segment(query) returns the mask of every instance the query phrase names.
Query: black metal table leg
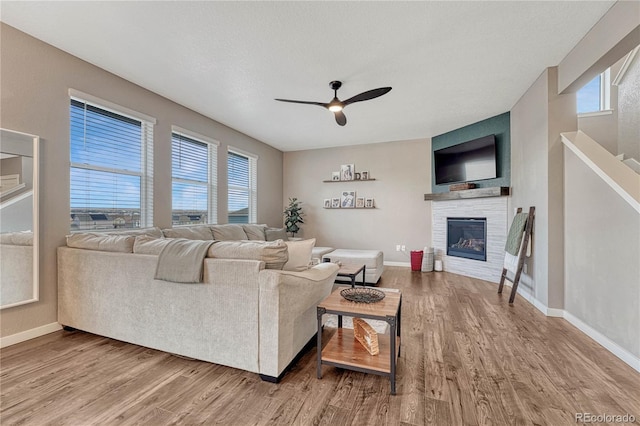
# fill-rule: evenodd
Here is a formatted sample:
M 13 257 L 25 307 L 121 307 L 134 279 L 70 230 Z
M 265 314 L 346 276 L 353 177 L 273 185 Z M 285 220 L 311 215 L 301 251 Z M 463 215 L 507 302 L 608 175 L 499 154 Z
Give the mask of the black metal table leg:
M 387 321 L 390 325 L 390 371 L 391 393 L 392 395 L 396 395 L 396 332 L 397 334 L 396 325 L 396 317 L 387 316 Z
M 363 287 L 366 286 L 366 265 L 363 266 L 363 272 L 362 270 L 363 276 L 362 283 Z
M 322 359 L 321 361 L 322 353 L 322 319 L 323 315 L 327 310 L 324 308 L 318 307 L 317 310 L 317 378 L 320 379 L 322 378 Z

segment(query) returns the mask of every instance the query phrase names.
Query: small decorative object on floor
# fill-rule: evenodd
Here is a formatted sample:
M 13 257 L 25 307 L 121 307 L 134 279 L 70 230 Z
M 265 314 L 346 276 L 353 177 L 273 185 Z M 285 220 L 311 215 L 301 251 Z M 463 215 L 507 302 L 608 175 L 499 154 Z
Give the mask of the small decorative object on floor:
M 380 301 L 385 298 L 385 293 L 379 290 L 370 288 L 365 288 L 360 287 L 356 288 L 350 288 L 344 289 L 340 291 L 341 296 L 347 300 L 358 303 L 375 303 Z
M 378 336 L 374 329 L 366 322 L 360 318 L 354 317 L 353 320 L 354 337 L 359 343 L 363 345 L 366 350 L 372 355 L 378 355 L 379 353 Z

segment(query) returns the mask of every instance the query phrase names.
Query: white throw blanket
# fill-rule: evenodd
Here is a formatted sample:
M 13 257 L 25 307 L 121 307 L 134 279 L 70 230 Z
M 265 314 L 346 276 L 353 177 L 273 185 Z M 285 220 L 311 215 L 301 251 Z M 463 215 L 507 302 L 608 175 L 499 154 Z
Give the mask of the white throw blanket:
M 202 282 L 203 272 L 203 262 L 210 246 L 214 241 L 193 240 L 185 239 L 175 239 L 167 244 L 163 249 L 158 258 L 158 263 L 154 279 L 182 283 L 198 283 Z

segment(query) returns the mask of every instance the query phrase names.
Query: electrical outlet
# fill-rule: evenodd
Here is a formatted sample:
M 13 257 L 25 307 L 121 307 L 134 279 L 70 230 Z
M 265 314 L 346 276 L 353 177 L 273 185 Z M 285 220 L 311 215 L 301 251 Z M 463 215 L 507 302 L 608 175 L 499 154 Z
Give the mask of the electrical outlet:
M 401 248 L 401 245 L 397 244 L 396 247 L 396 251 L 399 252 Z
M 401 245 L 401 251 L 404 252 L 406 251 L 406 247 L 405 245 Z

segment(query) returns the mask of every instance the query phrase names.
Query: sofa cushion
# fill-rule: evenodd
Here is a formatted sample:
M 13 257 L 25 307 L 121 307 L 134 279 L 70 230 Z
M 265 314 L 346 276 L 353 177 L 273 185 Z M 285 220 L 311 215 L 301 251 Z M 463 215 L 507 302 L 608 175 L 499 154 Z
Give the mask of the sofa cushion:
M 139 254 L 146 254 L 159 255 L 164 248 L 171 240 L 166 238 L 156 238 L 146 235 L 140 235 L 136 236 L 133 248 L 133 252 Z
M 12 232 L 0 234 L 0 243 L 6 245 L 33 246 L 33 232 L 29 231 L 21 231 L 19 232 Z
M 103 251 L 132 253 L 135 240 L 136 237 L 131 235 L 117 235 L 90 233 L 76 233 L 67 236 L 67 246 L 74 248 Z
M 225 224 L 221 225 L 216 225 L 210 226 L 215 240 L 222 241 L 234 241 L 247 240 L 248 238 L 242 226 L 238 224 Z
M 309 265 L 311 261 L 311 255 L 316 239 L 311 239 L 296 241 L 285 241 L 288 249 L 288 261 L 284 264 L 283 270 L 292 271 L 303 271 L 309 268 Z
M 157 238 L 163 238 L 163 233 L 161 229 L 157 227 L 150 227 L 148 228 L 130 229 L 111 231 L 107 232 L 108 234 L 113 235 L 133 235 L 131 236 L 145 235 Z
M 195 226 L 189 226 L 173 228 L 164 229 L 162 230 L 164 237 L 169 238 L 183 238 L 195 240 L 213 240 L 214 238 L 210 226 L 206 225 L 197 225 Z
M 266 237 L 265 230 L 267 229 L 267 225 L 261 224 L 243 224 L 242 226 L 245 233 L 249 240 L 257 240 L 266 241 Z
M 284 228 L 267 228 L 265 231 L 266 240 L 269 241 L 274 241 L 280 239 L 287 241 L 288 237 Z
M 207 257 L 213 258 L 230 259 L 254 260 L 265 261 L 265 269 L 282 269 L 288 258 L 288 253 L 287 246 L 284 241 L 280 240 L 270 242 L 245 240 L 243 241 L 217 241 L 209 247 Z

